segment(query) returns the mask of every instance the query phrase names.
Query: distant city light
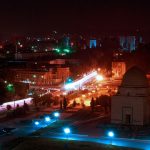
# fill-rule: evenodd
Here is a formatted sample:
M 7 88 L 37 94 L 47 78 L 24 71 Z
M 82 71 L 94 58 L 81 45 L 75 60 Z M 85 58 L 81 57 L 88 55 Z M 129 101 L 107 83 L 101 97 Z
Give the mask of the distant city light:
M 54 49 L 59 53 L 60 51 L 60 49 Z
M 67 95 L 67 93 L 65 92 L 63 92 L 63 95 Z
M 82 97 L 85 98 L 87 96 L 83 94 Z
M 36 78 L 38 76 L 34 75 L 33 74 L 33 78 Z
M 97 81 L 103 81 L 104 79 L 102 75 L 97 75 L 96 78 Z
M 20 47 L 21 48 L 24 46 L 21 44 Z
M 10 92 L 14 92 L 15 88 L 14 90 L 14 85 L 9 83 L 6 88 L 8 88 L 6 89 Z
M 65 52 L 69 53 L 71 51 L 68 49 L 64 49 L 64 53 Z
M 5 83 L 7 83 L 6 79 L 4 82 Z

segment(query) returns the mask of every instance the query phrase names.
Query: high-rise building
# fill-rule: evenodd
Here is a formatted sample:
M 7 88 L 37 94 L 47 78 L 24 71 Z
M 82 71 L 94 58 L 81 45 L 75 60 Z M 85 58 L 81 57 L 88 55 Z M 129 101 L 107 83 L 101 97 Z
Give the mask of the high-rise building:
M 131 51 L 135 50 L 136 48 L 136 37 L 134 36 L 120 36 L 119 40 L 120 38 L 120 45 L 122 50 Z
M 92 48 L 96 48 L 97 46 L 97 40 L 95 39 L 90 39 L 90 43 L 89 47 Z
M 121 49 L 127 51 L 133 51 L 137 49 L 139 44 L 144 42 L 143 41 L 142 35 L 141 37 L 138 33 L 136 36 L 121 36 L 119 37 L 120 45 Z

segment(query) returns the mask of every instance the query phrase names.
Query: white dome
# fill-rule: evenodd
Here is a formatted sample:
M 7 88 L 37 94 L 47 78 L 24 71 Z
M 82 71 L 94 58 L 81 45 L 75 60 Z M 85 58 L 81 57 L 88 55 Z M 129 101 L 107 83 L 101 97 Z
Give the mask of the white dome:
M 147 87 L 149 86 L 148 81 L 148 80 L 145 73 L 140 69 L 136 67 L 133 67 L 129 69 L 125 74 L 123 78 L 121 86 L 124 87 Z

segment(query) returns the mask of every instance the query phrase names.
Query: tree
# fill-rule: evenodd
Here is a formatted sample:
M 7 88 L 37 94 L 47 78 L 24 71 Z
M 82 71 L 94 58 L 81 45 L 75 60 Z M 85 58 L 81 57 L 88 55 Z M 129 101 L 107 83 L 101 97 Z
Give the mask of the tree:
M 8 111 L 12 109 L 11 105 L 7 105 L 7 109 Z
M 100 104 L 103 108 L 104 106 L 105 113 L 109 112 L 108 111 L 108 107 L 110 112 L 110 108 L 111 104 L 110 105 L 111 101 L 111 97 L 106 95 L 101 95 L 100 98 Z
M 95 102 L 93 96 L 90 103 L 91 109 L 91 111 L 94 112 Z
M 5 101 L 7 91 L 6 90 L 4 83 L 0 82 L 0 105 L 4 103 L 3 102 Z
M 60 101 L 60 110 L 64 109 L 63 108 L 63 103 L 61 99 Z
M 73 107 L 76 107 L 77 104 L 75 99 L 73 102 Z
M 29 111 L 29 107 L 27 103 L 24 101 L 24 103 L 23 107 L 25 112 L 28 111 Z
M 67 105 L 67 100 L 64 96 L 63 105 L 63 109 L 65 109 L 66 111 Z

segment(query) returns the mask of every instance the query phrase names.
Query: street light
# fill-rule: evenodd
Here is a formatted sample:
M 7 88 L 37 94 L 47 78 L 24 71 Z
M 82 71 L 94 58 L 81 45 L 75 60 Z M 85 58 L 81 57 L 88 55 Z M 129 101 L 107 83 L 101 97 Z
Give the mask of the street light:
M 112 146 L 112 139 L 114 136 L 114 132 L 113 131 L 109 131 L 108 133 L 108 137 L 112 138 L 109 140 L 111 140 L 110 143 Z
M 39 121 L 35 121 L 34 123 L 37 127 L 39 125 Z
M 65 129 L 64 127 L 64 132 L 66 136 L 67 139 L 69 139 L 69 135 L 71 132 L 70 128 L 66 127 Z
M 60 113 L 58 112 L 54 112 L 54 117 L 58 118 L 60 115 Z
M 102 75 L 97 75 L 96 78 L 97 81 L 103 81 L 104 79 Z
M 70 132 L 70 128 L 66 127 L 68 128 L 64 128 L 64 133 L 66 134 L 70 134 L 71 130 Z
M 114 132 L 110 131 L 108 133 L 109 138 L 110 137 L 114 137 Z
M 7 81 L 5 79 L 4 83 L 7 84 Z
M 50 117 L 46 116 L 45 118 L 45 122 L 50 122 L 51 121 Z

